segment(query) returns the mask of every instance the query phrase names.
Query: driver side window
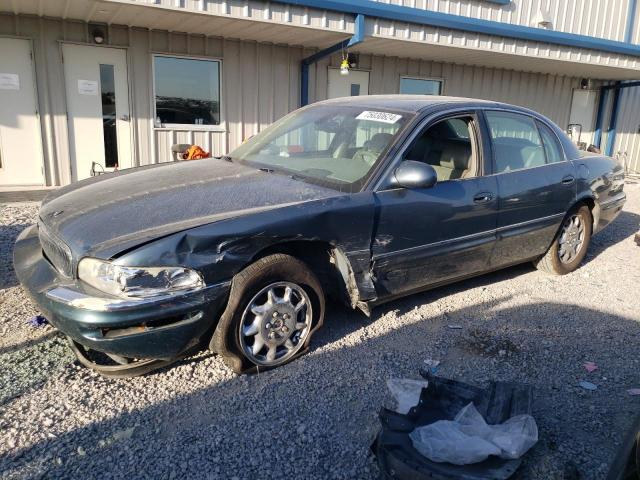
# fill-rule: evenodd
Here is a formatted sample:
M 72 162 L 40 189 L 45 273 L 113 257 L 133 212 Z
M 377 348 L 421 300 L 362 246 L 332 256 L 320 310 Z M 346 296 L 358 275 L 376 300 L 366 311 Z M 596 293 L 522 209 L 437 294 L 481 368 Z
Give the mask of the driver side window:
M 432 166 L 436 172 L 438 182 L 470 178 L 477 176 L 477 155 L 472 116 L 462 116 L 442 120 L 424 130 L 414 141 L 405 153 L 403 160 L 410 160 L 423 162 Z

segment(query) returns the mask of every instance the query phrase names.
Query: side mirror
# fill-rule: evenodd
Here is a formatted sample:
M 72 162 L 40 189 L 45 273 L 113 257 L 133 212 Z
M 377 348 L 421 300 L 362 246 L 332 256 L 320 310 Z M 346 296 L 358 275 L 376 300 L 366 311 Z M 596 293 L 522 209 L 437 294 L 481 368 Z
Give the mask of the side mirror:
M 437 174 L 435 170 L 431 165 L 421 162 L 409 160 L 405 160 L 395 169 L 392 180 L 392 185 L 412 189 L 424 189 L 433 187 L 437 182 Z

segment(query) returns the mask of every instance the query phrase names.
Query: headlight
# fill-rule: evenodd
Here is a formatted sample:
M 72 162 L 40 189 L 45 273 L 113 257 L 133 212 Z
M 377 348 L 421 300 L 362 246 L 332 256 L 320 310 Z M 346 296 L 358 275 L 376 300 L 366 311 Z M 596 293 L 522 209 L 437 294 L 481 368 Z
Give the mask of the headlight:
M 110 262 L 92 258 L 83 258 L 78 265 L 78 278 L 97 289 L 116 296 L 125 297 L 145 297 L 182 292 L 202 288 L 204 284 L 202 277 L 197 271 L 182 267 L 130 267 L 117 265 Z

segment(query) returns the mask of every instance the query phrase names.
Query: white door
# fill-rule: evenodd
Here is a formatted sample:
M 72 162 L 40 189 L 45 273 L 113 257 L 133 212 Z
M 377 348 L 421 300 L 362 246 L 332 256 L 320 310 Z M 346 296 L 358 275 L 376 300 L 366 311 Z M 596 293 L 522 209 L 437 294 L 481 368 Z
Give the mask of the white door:
M 63 55 L 67 100 L 72 176 L 73 181 L 88 178 L 92 173 L 132 167 L 132 148 L 126 54 L 125 49 L 64 44 Z
M 328 73 L 328 98 L 334 98 L 365 95 L 369 95 L 369 71 L 350 70 L 348 75 L 341 75 L 340 70 L 335 68 L 329 68 Z
M 596 113 L 598 92 L 595 90 L 574 90 L 573 93 L 569 124 L 581 125 L 582 127 L 579 140 L 577 137 L 573 138 L 574 142 L 585 142 L 587 146 L 593 142 L 593 136 L 595 125 L 595 119 Z
M 35 78 L 32 60 L 30 41 L 22 39 L 0 38 L 0 186 L 44 185 L 42 141 L 35 89 Z

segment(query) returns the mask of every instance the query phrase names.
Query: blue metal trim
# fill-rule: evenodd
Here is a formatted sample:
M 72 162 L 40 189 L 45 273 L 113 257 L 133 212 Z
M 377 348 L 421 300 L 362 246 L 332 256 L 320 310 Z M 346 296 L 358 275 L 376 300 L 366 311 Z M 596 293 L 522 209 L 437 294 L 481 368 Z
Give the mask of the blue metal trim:
M 600 148 L 601 144 L 602 134 L 602 126 L 604 119 L 605 107 L 609 89 L 603 88 L 600 89 L 600 95 L 597 112 L 596 122 L 594 134 L 594 142 L 593 142 L 596 147 Z
M 614 93 L 611 116 L 608 132 L 607 141 L 606 147 L 604 153 L 608 156 L 612 156 L 613 150 L 615 145 L 617 124 L 619 109 L 619 102 L 621 90 L 620 88 L 614 88 Z M 620 82 L 617 82 L 616 87 L 620 86 Z
M 530 41 L 547 43 L 572 47 L 589 49 L 618 54 L 640 57 L 640 45 L 575 34 L 542 29 L 487 20 L 466 17 L 368 0 L 277 0 L 282 3 L 290 4 L 357 15 L 358 14 L 392 20 L 484 34 Z
M 632 43 L 633 33 L 634 33 L 635 21 L 637 9 L 637 0 L 629 0 L 627 21 L 626 25 L 624 41 L 627 43 Z
M 301 106 L 306 106 L 309 102 L 308 94 L 309 86 L 309 66 L 323 58 L 332 54 L 363 42 L 365 38 L 365 16 L 360 14 L 356 16 L 354 34 L 351 38 L 320 51 L 306 58 L 301 61 L 301 93 L 300 100 Z

